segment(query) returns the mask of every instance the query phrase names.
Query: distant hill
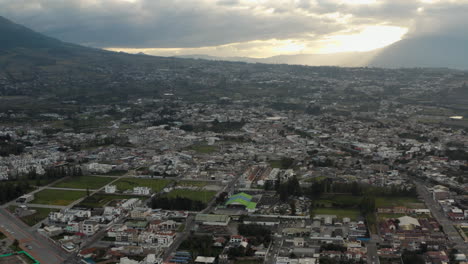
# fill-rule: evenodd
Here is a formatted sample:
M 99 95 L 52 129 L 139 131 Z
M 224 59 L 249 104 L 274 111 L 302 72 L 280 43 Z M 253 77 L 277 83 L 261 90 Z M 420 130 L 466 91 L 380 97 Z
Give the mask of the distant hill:
M 442 36 L 429 36 L 423 37 L 404 39 L 385 48 L 369 63 L 370 66 L 391 68 L 412 67 L 443 67 L 459 69 L 468 69 L 468 39 Z
M 212 60 L 235 61 L 254 63 L 281 64 L 292 64 L 314 66 L 333 66 L 356 67 L 366 66 L 380 50 L 365 52 L 352 52 L 328 54 L 307 54 L 285 55 L 281 55 L 265 58 L 235 57 L 220 57 L 205 55 L 189 55 L 177 56 L 180 58 L 191 58 Z
M 58 47 L 62 47 L 66 44 L 56 39 L 51 38 L 38 33 L 21 25 L 16 24 L 5 18 L 0 16 L 0 50 L 5 50 L 17 48 L 43 48 Z

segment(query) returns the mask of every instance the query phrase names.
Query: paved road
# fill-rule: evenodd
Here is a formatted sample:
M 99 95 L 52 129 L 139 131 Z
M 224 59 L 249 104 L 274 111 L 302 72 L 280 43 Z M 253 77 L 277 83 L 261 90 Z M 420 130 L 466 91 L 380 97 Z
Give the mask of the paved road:
M 72 188 L 56 187 L 47 187 L 46 189 L 58 190 L 73 191 L 87 191 L 87 189 L 76 188 Z M 92 192 L 96 191 L 96 189 L 89 189 L 90 192 Z
M 13 215 L 3 208 L 0 208 L 0 227 L 3 232 L 12 239 L 16 239 L 20 242 L 20 246 L 29 253 L 41 263 L 54 264 L 60 264 L 67 258 L 68 254 L 62 249 L 34 231 L 30 231 L 29 227 Z M 26 249 L 26 245 L 32 246 L 32 249 Z
M 21 205 L 27 205 L 27 207 L 38 208 L 42 208 L 59 209 L 64 209 L 68 207 L 64 206 L 54 205 L 36 204 L 25 204 L 15 203 L 11 202 L 10 205 L 20 206 Z
M 446 215 L 442 212 L 439 206 L 436 201 L 434 201 L 431 194 L 427 189 L 423 182 L 415 182 L 417 189 L 418 193 L 424 200 L 427 206 L 430 210 L 435 219 L 442 225 L 444 233 L 448 236 L 448 238 L 455 246 L 455 248 L 466 255 L 468 255 L 468 246 L 457 231 L 454 226 L 454 222 L 448 219 Z
M 377 235 L 373 235 L 372 234 L 371 239 L 367 244 L 367 254 L 368 260 L 367 258 L 367 263 L 372 264 L 380 264 L 380 261 L 378 256 L 377 247 L 377 243 L 379 240 L 379 239 Z

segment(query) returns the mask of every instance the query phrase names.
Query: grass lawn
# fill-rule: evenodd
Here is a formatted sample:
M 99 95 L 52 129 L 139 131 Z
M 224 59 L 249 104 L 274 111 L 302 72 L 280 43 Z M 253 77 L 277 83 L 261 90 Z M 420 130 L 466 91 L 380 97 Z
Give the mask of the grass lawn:
M 281 160 L 272 160 L 268 161 L 268 162 L 272 168 L 281 168 L 279 169 L 283 168 Z
M 376 200 L 376 206 L 377 208 L 388 207 L 404 206 L 410 208 L 425 208 L 424 204 L 419 199 L 410 197 L 377 197 Z
M 102 187 L 110 182 L 115 179 L 113 179 L 108 177 L 88 176 L 80 176 L 76 177 L 71 177 L 54 185 L 53 187 L 68 188 L 87 189 L 85 188 L 94 189 L 98 189 Z
M 322 207 L 346 207 L 353 208 L 358 206 L 361 201 L 362 197 L 361 196 L 343 195 L 331 195 L 325 194 L 320 197 L 320 199 L 314 201 L 314 204 L 318 207 L 319 204 Z
M 468 228 L 460 228 L 464 233 L 468 238 Z
M 97 208 L 102 207 L 106 205 L 110 202 L 114 200 L 120 200 L 124 199 L 137 198 L 141 199 L 141 197 L 137 197 L 129 195 L 108 194 L 99 194 L 99 193 L 86 198 L 78 205 L 88 208 Z
M 339 218 L 349 217 L 353 220 L 356 220 L 360 215 L 360 214 L 359 210 L 349 209 L 328 208 L 327 208 L 316 208 L 312 210 L 315 216 L 320 214 L 325 215 L 335 215 Z
M 176 189 L 164 195 L 165 196 L 169 198 L 172 198 L 181 197 L 199 201 L 206 203 L 208 202 L 215 196 L 216 192 L 214 191 L 199 191 L 180 189 Z
M 30 203 L 36 204 L 55 205 L 64 206 L 68 205 L 74 201 L 80 199 L 86 195 L 86 191 L 78 191 L 58 190 L 46 189 L 35 194 L 35 199 Z
M 326 179 L 326 176 L 320 176 L 316 177 L 310 177 L 305 179 L 304 181 L 307 182 L 320 182 Z
M 207 154 L 213 153 L 218 151 L 218 149 L 216 146 L 204 145 L 194 144 L 196 145 L 189 146 L 188 149 L 191 150 L 192 150 L 198 153 Z
M 57 209 L 43 208 L 30 208 L 37 211 L 34 214 L 24 217 L 21 218 L 23 222 L 24 222 L 30 226 L 33 226 L 43 220 L 48 217 L 49 213 L 53 211 L 58 211 Z
M 194 181 L 186 180 L 182 180 L 184 181 L 180 181 L 176 184 L 179 186 L 184 186 L 199 187 L 203 187 L 207 185 L 207 182 L 199 181 Z
M 131 177 L 127 178 L 123 178 L 114 183 L 116 185 L 118 190 L 121 191 L 130 190 L 136 187 L 140 186 L 141 187 L 149 187 L 155 192 L 159 192 L 171 182 L 171 180 L 161 179 L 154 179 L 138 178 Z

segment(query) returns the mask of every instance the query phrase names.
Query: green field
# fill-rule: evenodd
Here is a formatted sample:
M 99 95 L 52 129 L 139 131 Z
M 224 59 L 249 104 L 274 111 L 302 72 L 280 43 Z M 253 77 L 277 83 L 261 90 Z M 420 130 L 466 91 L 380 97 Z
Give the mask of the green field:
M 172 191 L 167 194 L 164 194 L 165 197 L 172 198 L 181 197 L 199 201 L 206 203 L 208 202 L 215 196 L 216 192 L 214 191 L 198 191 L 181 189 L 177 189 Z
M 303 181 L 308 182 L 320 182 L 326 179 L 328 177 L 324 176 L 319 176 L 317 177 L 313 177 L 307 178 Z
M 203 187 L 209 184 L 206 182 L 201 181 L 197 181 L 183 180 L 184 181 L 180 181 L 176 184 L 179 186 L 184 186 L 199 187 Z
M 361 201 L 362 197 L 358 196 L 346 195 L 337 195 L 325 194 L 320 197 L 320 199 L 314 201 L 315 206 L 318 207 L 331 207 L 350 208 L 354 208 L 358 206 Z
M 376 206 L 377 208 L 390 207 L 395 207 L 404 206 L 410 208 L 425 208 L 424 204 L 419 200 L 417 198 L 407 197 L 377 197 L 376 200 Z
M 34 204 L 57 205 L 61 206 L 65 206 L 85 196 L 87 192 L 83 191 L 78 191 L 58 190 L 46 189 L 35 194 L 35 199 L 30 203 Z
M 349 217 L 353 220 L 356 220 L 360 215 L 360 214 L 359 210 L 349 209 L 328 208 L 314 208 L 313 211 L 314 215 L 321 215 L 319 214 L 328 215 L 335 215 L 339 218 Z
M 24 222 L 30 226 L 33 226 L 48 217 L 49 213 L 53 211 L 58 211 L 57 209 L 43 208 L 30 208 L 37 211 L 34 214 L 24 217 L 21 218 L 23 222 Z
M 215 146 L 206 145 L 202 145 L 196 144 L 197 145 L 193 145 L 187 148 L 190 150 L 192 150 L 198 153 L 207 154 L 213 153 L 218 151 L 218 148 Z
M 155 192 L 159 192 L 171 182 L 171 180 L 161 179 L 149 179 L 139 178 L 130 177 L 126 178 L 123 178 L 114 183 L 117 187 L 118 191 L 122 191 L 134 189 L 132 188 L 136 187 L 149 187 Z
M 104 186 L 110 182 L 115 179 L 109 177 L 87 176 L 79 176 L 77 177 L 71 177 L 64 180 L 54 185 L 53 187 L 68 188 L 87 189 L 85 188 L 94 189 L 98 189 Z
M 80 206 L 88 208 L 98 208 L 102 207 L 106 205 L 110 202 L 116 200 L 128 199 L 133 198 L 137 198 L 141 199 L 141 197 L 137 197 L 129 195 L 108 194 L 96 194 L 89 197 L 87 197 L 78 205 Z

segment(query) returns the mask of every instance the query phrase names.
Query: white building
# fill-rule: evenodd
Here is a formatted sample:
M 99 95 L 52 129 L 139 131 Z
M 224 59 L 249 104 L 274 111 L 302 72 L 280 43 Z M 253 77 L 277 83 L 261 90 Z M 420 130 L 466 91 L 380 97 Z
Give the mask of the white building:
M 117 190 L 116 185 L 106 185 L 105 188 L 105 193 L 107 193 L 111 194 L 116 192 Z
M 95 234 L 99 229 L 99 224 L 95 221 L 85 220 L 87 221 L 83 221 L 82 226 L 82 233 L 83 233 L 88 236 L 91 236 Z
M 134 187 L 133 189 L 133 193 L 137 195 L 150 195 L 151 193 L 151 188 L 147 187 Z

